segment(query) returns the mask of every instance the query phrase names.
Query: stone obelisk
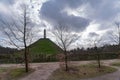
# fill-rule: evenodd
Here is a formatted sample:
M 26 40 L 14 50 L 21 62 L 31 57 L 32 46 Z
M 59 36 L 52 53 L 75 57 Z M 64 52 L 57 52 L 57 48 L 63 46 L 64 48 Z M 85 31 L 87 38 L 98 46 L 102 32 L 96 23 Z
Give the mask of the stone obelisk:
M 46 39 L 46 29 L 44 29 L 44 39 Z

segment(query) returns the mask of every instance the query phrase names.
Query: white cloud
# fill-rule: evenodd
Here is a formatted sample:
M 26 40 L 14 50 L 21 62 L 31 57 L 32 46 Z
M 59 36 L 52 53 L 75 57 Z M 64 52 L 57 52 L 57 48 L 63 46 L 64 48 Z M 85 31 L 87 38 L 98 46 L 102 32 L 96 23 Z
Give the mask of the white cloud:
M 50 31 L 49 30 L 50 29 L 51 29 L 56 25 L 52 25 L 59 20 L 65 20 L 62 22 L 64 22 L 71 25 L 72 26 L 74 31 L 78 31 L 76 32 L 79 36 L 79 34 L 82 34 L 81 38 L 75 43 L 76 46 L 79 42 L 79 44 L 84 46 L 87 47 L 89 43 L 90 42 L 85 41 L 86 39 L 90 39 L 89 37 L 89 33 L 93 32 L 97 34 L 102 37 L 103 36 L 104 36 L 104 40 L 105 38 L 107 42 L 110 39 L 106 38 L 105 37 L 109 34 L 106 35 L 107 30 L 108 31 L 113 30 L 115 31 L 114 26 L 114 21 L 120 21 L 120 1 L 118 0 L 78 0 L 78 2 L 74 0 L 15 0 L 14 3 L 8 5 L 8 3 L 6 3 L 7 0 L 3 3 L 4 2 L 0 2 L 0 14 L 3 15 L 7 16 L 12 15 L 11 12 L 12 10 L 15 14 L 13 15 L 17 15 L 20 10 L 19 11 L 18 7 L 20 3 L 25 2 L 29 3 L 30 6 L 29 6 L 31 10 L 29 11 L 32 22 L 36 24 L 36 29 L 34 29 L 34 31 L 38 29 L 41 31 L 36 34 L 36 35 L 40 37 L 44 36 L 43 35 L 43 30 L 44 28 L 48 30 L 48 31 L 47 32 L 48 37 L 52 39 L 51 40 L 55 41 L 55 38 L 52 36 Z M 79 31 L 80 29 L 81 31 L 81 32 Z M 45 17 L 40 17 L 43 16 Z M 84 23 L 86 24 L 83 24 Z

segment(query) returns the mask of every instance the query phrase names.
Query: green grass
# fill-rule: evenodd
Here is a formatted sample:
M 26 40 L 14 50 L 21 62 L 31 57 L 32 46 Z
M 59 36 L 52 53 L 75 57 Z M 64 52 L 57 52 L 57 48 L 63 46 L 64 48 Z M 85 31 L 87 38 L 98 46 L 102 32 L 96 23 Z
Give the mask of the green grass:
M 7 70 L 7 68 L 0 68 L 0 73 L 6 72 Z
M 15 69 L 12 69 L 9 74 L 11 78 L 17 78 L 26 74 L 25 69 L 23 68 L 19 68 Z
M 18 68 L 14 69 L 11 69 L 8 74 L 9 75 L 9 79 L 14 80 L 18 79 L 19 78 L 23 77 L 29 74 L 35 70 L 31 69 L 30 69 L 28 73 L 26 73 L 24 68 Z
M 31 69 L 30 70 L 28 73 L 26 73 L 24 68 L 18 68 L 12 69 L 14 68 L 10 69 L 12 68 L 0 68 L 0 76 L 3 76 L 1 77 L 0 78 L 0 80 L 16 80 L 29 74 L 33 72 L 35 70 Z
M 115 62 L 110 65 L 115 66 L 120 67 L 120 62 Z
M 57 54 L 62 52 L 62 50 L 59 46 L 58 48 L 58 45 L 57 45 L 49 39 L 45 38 L 47 39 L 40 39 L 34 43 L 29 46 L 29 50 L 31 51 L 29 51 L 32 55 L 41 54 Z M 23 53 L 23 50 L 21 50 L 21 51 L 16 54 L 18 54 L 19 53 Z M 19 54 L 18 56 L 20 56 Z M 16 56 L 17 56 L 18 55 L 16 55 Z
M 85 78 L 89 78 L 103 75 L 109 73 L 115 72 L 117 69 L 110 67 L 106 66 L 102 66 L 101 69 L 99 69 L 95 66 L 97 65 L 93 65 L 89 64 L 91 65 L 84 65 L 76 67 L 74 67 L 70 70 L 72 71 L 67 72 L 60 69 L 58 69 L 55 71 L 53 73 L 48 79 L 49 80 L 79 80 Z
M 6 68 L 0 67 L 0 80 L 5 80 L 4 74 L 5 75 L 8 69 Z
M 41 39 L 31 45 L 30 48 L 30 52 L 36 54 L 43 53 L 46 54 L 44 53 L 49 54 L 56 54 L 60 52 L 61 50 L 57 45 L 50 40 L 48 39 Z

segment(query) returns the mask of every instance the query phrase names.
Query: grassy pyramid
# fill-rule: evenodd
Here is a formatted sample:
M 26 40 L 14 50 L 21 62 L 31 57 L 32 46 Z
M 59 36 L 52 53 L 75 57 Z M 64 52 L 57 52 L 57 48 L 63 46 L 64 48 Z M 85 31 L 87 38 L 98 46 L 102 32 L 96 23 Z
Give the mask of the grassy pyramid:
M 35 54 L 57 54 L 61 52 L 62 50 L 62 49 L 49 39 L 47 38 L 44 38 L 40 39 L 31 45 L 30 46 L 29 51 L 30 49 L 30 53 Z
M 56 61 L 57 60 L 56 55 L 60 53 L 62 53 L 62 49 L 57 45 L 49 39 L 47 38 L 42 38 L 40 39 L 34 43 L 29 46 L 29 61 L 32 62 L 41 62 L 52 61 Z M 24 60 L 24 56 L 23 51 L 25 49 L 21 50 L 17 53 L 16 52 L 14 58 L 18 59 L 17 60 L 17 62 L 22 62 Z

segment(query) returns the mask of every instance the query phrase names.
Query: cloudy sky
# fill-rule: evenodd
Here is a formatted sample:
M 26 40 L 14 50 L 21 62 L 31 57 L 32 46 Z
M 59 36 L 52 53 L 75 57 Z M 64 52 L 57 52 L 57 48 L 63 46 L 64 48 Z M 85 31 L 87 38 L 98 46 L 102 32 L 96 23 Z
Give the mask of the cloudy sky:
M 0 16 L 10 17 L 14 12 L 14 15 L 18 14 L 20 11 L 18 7 L 21 3 L 25 3 L 29 4 L 30 8 L 29 10 L 31 21 L 35 24 L 36 28 L 33 29 L 38 29 L 41 31 L 37 34 L 39 39 L 40 38 L 41 38 L 43 34 L 43 29 L 47 29 L 47 38 L 48 36 L 51 40 L 55 41 L 54 37 L 52 36 L 51 35 L 49 30 L 52 29 L 60 22 L 63 24 L 68 25 L 72 30 L 74 32 L 80 36 L 81 35 L 80 39 L 73 44 L 75 46 L 73 47 L 81 46 L 79 47 L 85 46 L 83 47 L 91 46 L 93 42 L 93 40 L 97 38 L 98 40 L 102 38 L 100 46 L 102 44 L 114 43 L 110 37 L 108 36 L 112 36 L 109 34 L 116 34 L 116 27 L 115 22 L 119 22 L 120 20 L 120 0 L 25 0 L 0 0 Z M 0 40 L 0 44 L 3 46 L 8 46 L 6 42 L 2 40 L 6 38 L 1 31 L 0 36 L 1 34 Z M 8 22 L 9 20 L 11 18 L 8 18 Z M 1 28 L 2 24 L 0 27 L 1 30 L 2 30 Z

